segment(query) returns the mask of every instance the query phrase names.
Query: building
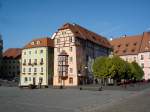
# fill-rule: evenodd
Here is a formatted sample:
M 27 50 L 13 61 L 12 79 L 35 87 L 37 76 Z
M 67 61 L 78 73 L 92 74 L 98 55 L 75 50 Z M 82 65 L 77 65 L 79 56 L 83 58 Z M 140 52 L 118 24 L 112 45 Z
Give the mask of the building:
M 109 42 L 106 38 L 95 33 L 91 31 L 76 24 L 65 23 L 60 29 L 59 27 L 58 31 L 53 35 L 54 43 L 54 70 L 53 85 L 56 86 L 76 86 L 82 84 L 92 83 L 93 79 L 92 70 L 92 64 L 94 59 L 99 56 L 108 56 L 110 51 L 111 46 Z
M 38 38 L 40 39 L 35 39 L 30 42 L 26 45 L 25 46 L 22 51 L 22 69 L 20 77 L 20 86 L 29 86 L 30 84 L 38 86 L 39 85 L 45 87 L 47 87 L 51 82 L 52 84 L 53 68 L 53 40 L 49 38 Z
M 11 80 L 15 78 L 19 78 L 20 74 L 21 66 L 21 49 L 19 48 L 10 48 L 6 50 L 3 54 L 3 58 L 2 63 L 3 65 L 1 70 L 2 72 L 2 78 L 6 79 Z
M 3 42 L 1 34 L 0 35 L 0 79 L 2 74 L 1 73 L 2 60 L 2 56 L 3 48 Z
M 150 79 L 150 32 L 145 32 L 141 35 L 131 36 L 126 36 L 114 39 L 111 41 L 111 45 L 112 45 L 114 50 L 114 54 L 119 56 L 126 61 L 130 62 L 135 61 L 142 67 L 145 74 L 143 78 L 147 80 Z

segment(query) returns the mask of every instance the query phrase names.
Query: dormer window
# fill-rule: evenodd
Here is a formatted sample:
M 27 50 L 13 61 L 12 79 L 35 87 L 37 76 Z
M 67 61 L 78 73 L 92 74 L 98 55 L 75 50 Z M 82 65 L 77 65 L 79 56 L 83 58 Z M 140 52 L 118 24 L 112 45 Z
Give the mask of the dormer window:
M 131 52 L 135 52 L 134 48 L 133 50 L 132 48 Z
M 123 53 L 126 53 L 126 50 L 123 50 Z
M 93 36 L 91 37 L 95 40 L 97 39 Z
M 36 43 L 38 46 L 41 42 L 40 41 L 36 41 Z
M 138 44 L 135 42 L 134 45 L 135 46 Z
M 126 46 L 127 47 L 130 45 L 127 43 Z
M 34 45 L 36 43 L 32 42 L 31 41 L 31 45 Z
M 78 34 L 79 32 L 78 31 L 74 32 Z
M 115 53 L 118 53 L 118 50 L 116 50 Z
M 120 43 L 118 46 L 119 47 L 121 47 Z

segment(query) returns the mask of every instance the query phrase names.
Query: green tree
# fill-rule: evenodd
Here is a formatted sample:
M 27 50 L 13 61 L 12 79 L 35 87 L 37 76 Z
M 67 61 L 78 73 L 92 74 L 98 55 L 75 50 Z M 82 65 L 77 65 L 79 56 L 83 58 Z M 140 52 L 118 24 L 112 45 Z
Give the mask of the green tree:
M 142 79 L 144 75 L 144 71 L 143 70 L 136 62 L 132 62 L 130 66 L 131 70 L 132 78 L 136 79 L 137 80 L 141 80 Z
M 96 58 L 96 59 L 93 64 L 93 68 L 92 66 L 93 70 L 94 76 L 98 78 L 106 78 L 107 76 L 107 72 L 108 70 L 106 68 L 106 63 L 108 59 L 107 57 L 100 57 Z

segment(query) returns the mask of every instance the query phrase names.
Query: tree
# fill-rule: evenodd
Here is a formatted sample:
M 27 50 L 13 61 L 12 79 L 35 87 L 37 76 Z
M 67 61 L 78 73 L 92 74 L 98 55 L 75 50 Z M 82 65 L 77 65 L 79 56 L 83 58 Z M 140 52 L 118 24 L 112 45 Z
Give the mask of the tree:
M 132 77 L 133 78 L 136 80 L 141 80 L 142 79 L 144 75 L 144 71 L 142 69 L 136 62 L 132 62 L 130 66 L 131 67 L 131 71 Z
M 98 78 L 103 78 L 107 77 L 107 72 L 108 70 L 106 68 L 106 63 L 108 59 L 107 57 L 100 57 L 96 58 L 96 59 L 93 64 L 93 68 L 92 66 L 93 70 L 94 76 Z

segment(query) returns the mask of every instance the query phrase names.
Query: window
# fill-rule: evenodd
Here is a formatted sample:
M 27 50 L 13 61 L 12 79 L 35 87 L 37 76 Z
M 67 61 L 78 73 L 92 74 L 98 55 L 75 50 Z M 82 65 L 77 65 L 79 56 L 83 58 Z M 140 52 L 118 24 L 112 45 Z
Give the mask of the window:
M 37 41 L 36 44 L 38 45 L 42 42 L 39 41 Z
M 29 72 L 31 72 L 31 68 L 29 68 Z
M 57 52 L 60 52 L 60 48 L 57 48 Z
M 144 56 L 142 54 L 141 56 L 141 60 L 144 60 Z
M 131 52 L 135 52 L 134 48 L 133 50 L 132 48 Z
M 121 47 L 121 45 L 118 45 L 118 47 Z
M 43 67 L 41 67 L 41 72 L 43 72 Z
M 128 51 L 124 50 L 123 49 L 123 53 L 126 53 Z
M 31 65 L 31 59 L 29 59 L 29 61 L 28 65 Z
M 67 33 L 65 31 L 61 33 L 63 34 L 63 35 Z
M 34 59 L 34 64 L 37 65 L 37 59 Z
M 136 57 L 134 57 L 134 61 L 136 61 Z
M 37 68 L 34 68 L 34 72 L 37 72 Z
M 35 50 L 35 54 L 37 54 L 37 50 Z
M 70 73 L 72 73 L 73 72 L 73 68 L 70 68 Z
M 31 51 L 29 51 L 29 54 L 31 54 Z
M 24 73 L 26 71 L 24 67 L 23 70 Z
M 28 81 L 27 77 L 25 77 L 24 80 L 24 82 Z
M 41 58 L 41 61 L 40 63 L 42 66 L 43 62 L 43 58 Z
M 27 64 L 26 63 L 26 59 L 24 59 L 23 65 Z
M 29 77 L 29 81 L 31 81 L 31 77 Z
M 24 55 L 26 55 L 26 52 L 24 52 Z
M 43 50 L 40 50 L 40 53 L 43 53 Z
M 72 42 L 72 37 L 69 37 L 69 41 Z
M 60 43 L 60 39 L 57 39 L 57 43 Z
M 69 83 L 72 84 L 73 84 L 73 78 L 69 78 Z
M 31 45 L 34 45 L 34 42 L 31 42 Z
M 130 45 L 127 43 L 126 46 L 127 47 Z
M 69 47 L 69 51 L 72 51 L 72 47 Z
M 71 63 L 73 61 L 73 57 L 71 57 L 69 59 Z
M 59 76 L 58 81 L 58 83 L 61 83 L 61 78 Z
M 135 46 L 138 44 L 135 42 L 134 45 Z
M 141 67 L 144 68 L 144 63 L 141 63 Z

